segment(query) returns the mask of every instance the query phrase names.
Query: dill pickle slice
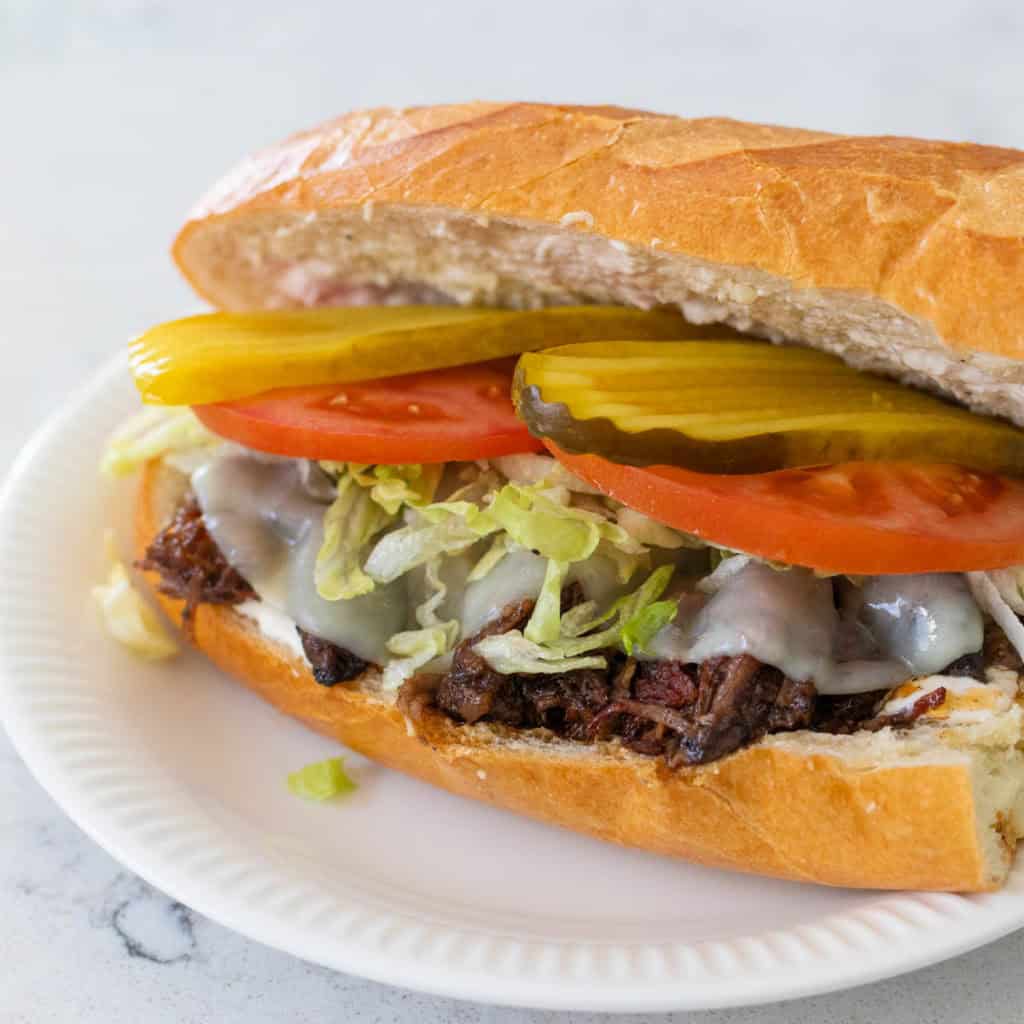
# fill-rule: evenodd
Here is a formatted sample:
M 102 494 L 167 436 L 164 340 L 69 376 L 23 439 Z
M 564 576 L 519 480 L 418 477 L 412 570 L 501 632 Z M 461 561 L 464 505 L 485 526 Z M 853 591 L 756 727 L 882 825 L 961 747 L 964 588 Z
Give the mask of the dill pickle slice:
M 518 411 L 532 432 L 572 454 L 590 453 L 633 465 L 667 464 L 709 473 L 753 473 L 835 462 L 897 460 L 956 463 L 980 470 L 1024 477 L 1024 432 L 1007 423 L 979 416 L 936 397 L 857 370 L 826 353 L 753 341 L 685 341 L 585 343 L 521 355 L 512 392 Z
M 728 387 L 663 389 L 640 392 L 632 396 L 619 392 L 600 394 L 584 391 L 581 397 L 572 401 L 573 416 L 578 419 L 629 417 L 631 430 L 645 429 L 639 419 L 653 416 L 667 420 L 674 416 L 683 419 L 697 415 L 711 415 L 717 420 L 739 413 L 749 420 L 754 409 L 757 416 L 773 418 L 791 416 L 796 410 L 802 416 L 814 414 L 863 413 L 867 411 L 912 411 L 929 412 L 934 408 L 930 396 L 914 396 L 898 409 L 890 397 L 874 394 L 866 396 L 862 387 L 848 384 L 824 386 L 816 380 L 801 402 L 798 411 L 793 407 L 793 381 L 789 381 L 784 389 L 764 386 L 761 380 L 748 378 Z M 555 401 L 564 401 L 564 392 L 545 389 L 545 398 L 550 394 Z
M 145 402 L 171 405 L 198 404 L 243 398 L 275 388 L 341 383 L 400 375 L 512 356 L 546 346 L 597 339 L 682 339 L 704 335 L 707 329 L 690 326 L 678 313 L 597 306 L 561 307 L 526 312 L 445 306 L 397 306 L 393 307 L 353 307 L 207 314 L 156 325 L 130 344 L 130 362 L 137 386 Z M 722 327 L 719 337 L 736 337 L 735 333 Z

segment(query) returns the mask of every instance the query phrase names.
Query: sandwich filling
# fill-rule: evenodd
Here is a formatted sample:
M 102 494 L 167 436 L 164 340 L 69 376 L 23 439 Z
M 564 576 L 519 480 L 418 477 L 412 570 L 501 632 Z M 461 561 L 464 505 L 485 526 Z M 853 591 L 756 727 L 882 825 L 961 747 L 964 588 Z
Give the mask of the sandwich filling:
M 157 326 L 132 343 L 132 372 L 151 409 L 115 437 L 106 467 L 119 474 L 161 455 L 189 477 L 188 497 L 140 565 L 160 574 L 164 591 L 184 600 L 186 625 L 201 602 L 231 605 L 266 636 L 306 660 L 320 685 L 367 685 L 396 701 L 412 722 L 429 711 L 470 727 L 543 731 L 578 743 L 615 742 L 676 766 L 709 763 L 772 733 L 801 730 L 843 733 L 967 724 L 1014 707 L 1024 648 L 1024 569 L 1024 431 L 853 369 L 835 357 L 692 326 L 670 310 L 591 306 L 522 310 L 388 305 L 212 314 Z
M 1017 696 L 1020 594 L 1015 571 L 867 576 L 826 575 L 719 548 L 653 520 L 597 491 L 551 457 L 530 454 L 434 465 L 366 465 L 269 456 L 230 443 L 195 444 L 180 468 L 189 474 L 190 492 L 171 522 L 151 544 L 141 567 L 160 573 L 162 590 L 186 601 L 186 618 L 202 603 L 233 605 L 269 637 L 303 655 L 322 686 L 350 684 L 372 666 L 411 720 L 431 709 L 463 724 L 494 723 L 510 729 L 543 730 L 580 743 L 613 740 L 675 766 L 711 762 L 771 733 L 801 729 L 838 733 L 908 727 L 920 722 L 954 724 L 1008 709 Z

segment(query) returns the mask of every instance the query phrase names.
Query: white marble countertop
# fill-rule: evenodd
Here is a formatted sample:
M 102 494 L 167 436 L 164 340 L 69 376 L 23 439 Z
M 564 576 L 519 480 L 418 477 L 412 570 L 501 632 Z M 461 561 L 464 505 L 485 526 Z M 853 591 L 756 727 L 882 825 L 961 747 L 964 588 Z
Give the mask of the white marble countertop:
M 249 147 L 351 106 L 388 102 L 409 104 L 479 96 L 604 101 L 689 113 L 718 113 L 847 131 L 911 133 L 1024 147 L 1023 7 L 1015 0 L 909 3 L 863 0 L 856 4 L 737 0 L 730 4 L 522 0 L 499 11 L 480 3 L 322 5 L 319 10 L 255 0 L 243 4 L 109 0 L 50 2 L 7 0 L 0 18 L 0 312 L 0 473 L 5 472 L 20 444 L 73 386 L 136 331 L 154 321 L 199 308 L 168 262 L 166 245 L 184 211 L 205 185 Z M 531 1022 L 601 1018 L 494 1009 L 410 994 L 313 967 L 234 935 L 141 883 L 80 833 L 41 791 L 0 732 L 0 1020 L 5 1024 L 243 1022 Z M 690 1015 L 693 1022 L 1005 1021 L 1020 1019 L 1024 932 L 948 964 L 865 989 L 768 1008 Z

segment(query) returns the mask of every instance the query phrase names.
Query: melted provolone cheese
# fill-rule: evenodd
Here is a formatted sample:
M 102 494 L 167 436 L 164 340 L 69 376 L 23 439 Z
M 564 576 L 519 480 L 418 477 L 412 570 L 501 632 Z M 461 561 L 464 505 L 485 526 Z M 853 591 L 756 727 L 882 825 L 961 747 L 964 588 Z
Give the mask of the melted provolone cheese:
M 655 657 L 692 662 L 747 653 L 796 680 L 818 679 L 830 669 L 837 622 L 830 583 L 801 568 L 782 572 L 751 561 L 731 575 L 724 574 L 721 586 L 687 623 L 676 623 L 662 630 L 648 648 Z
M 891 687 L 913 676 L 929 675 L 982 647 L 983 619 L 962 576 L 945 574 L 867 578 L 858 594 L 857 621 L 841 621 L 835 608 L 832 582 L 797 567 L 782 572 L 757 562 L 737 562 L 717 573 L 712 598 L 695 610 L 692 604 L 683 604 L 674 622 L 660 631 L 649 647 L 650 656 L 697 663 L 715 657 L 748 653 L 796 680 L 812 680 L 822 694 L 849 694 Z M 859 655 L 845 661 L 839 657 L 852 651 Z M 855 627 L 865 633 L 851 643 Z
M 364 660 L 380 664 L 388 660 L 387 640 L 406 626 L 407 604 L 404 580 L 377 587 L 370 593 L 350 600 L 328 602 L 318 595 L 314 581 L 314 565 L 322 539 L 322 523 L 327 504 L 306 492 L 297 460 L 265 460 L 230 454 L 207 463 L 192 475 L 192 486 L 204 514 L 207 529 L 229 562 L 245 577 L 262 600 L 287 613 L 300 628 L 347 649 Z
M 525 598 L 535 598 L 541 589 L 547 566 L 547 560 L 529 550 L 518 550 L 507 553 L 483 579 L 467 584 L 462 594 L 457 616 L 461 623 L 461 634 L 463 638 L 473 636 L 485 625 L 496 618 L 507 605 Z
M 978 651 L 982 647 L 984 629 L 982 615 L 962 575 L 947 573 L 879 576 L 866 579 L 862 588 L 863 607 L 860 616 L 884 653 L 903 662 L 913 675 L 927 676 L 940 671 L 964 655 Z

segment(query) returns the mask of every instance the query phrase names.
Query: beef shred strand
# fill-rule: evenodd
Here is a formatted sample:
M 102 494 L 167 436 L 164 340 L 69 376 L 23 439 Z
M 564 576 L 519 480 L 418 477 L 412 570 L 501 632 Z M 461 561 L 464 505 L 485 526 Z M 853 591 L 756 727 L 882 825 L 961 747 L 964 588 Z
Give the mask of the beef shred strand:
M 809 727 L 816 697 L 813 684 L 796 682 L 748 655 L 712 659 L 699 666 L 670 661 L 638 662 L 615 651 L 603 651 L 609 667 L 552 674 L 501 675 L 473 649 L 483 637 L 525 627 L 533 608 L 533 601 L 521 601 L 507 607 L 495 621 L 456 647 L 451 667 L 433 694 L 436 706 L 451 718 L 470 724 L 486 720 L 518 728 L 546 728 L 566 738 L 589 741 L 619 737 L 625 745 L 642 753 L 667 756 L 670 764 L 696 764 L 714 760 L 770 732 Z M 579 601 L 581 595 L 571 594 L 567 599 Z
M 192 635 L 195 611 L 201 603 L 231 605 L 258 598 L 257 594 L 241 574 L 230 565 L 206 528 L 200 506 L 191 494 L 177 510 L 172 520 L 149 545 L 143 558 L 137 562 L 138 568 L 160 574 L 159 589 L 163 594 L 186 601 L 182 616 L 183 627 Z M 367 669 L 369 664 L 344 648 L 299 629 L 299 636 L 317 682 L 329 686 L 356 678 Z
M 326 686 L 332 686 L 338 683 L 347 682 L 359 676 L 369 667 L 369 663 L 360 658 L 347 649 L 305 631 L 300 627 L 296 627 L 304 650 L 312 669 L 313 676 L 317 683 Z
M 195 611 L 200 603 L 227 605 L 237 604 L 256 597 L 255 591 L 239 572 L 228 563 L 206 528 L 200 507 L 194 496 L 190 496 L 177 510 L 172 520 L 149 545 L 143 558 L 135 564 L 144 571 L 156 571 L 160 576 L 159 589 L 161 593 L 185 601 L 181 622 L 191 634 Z

